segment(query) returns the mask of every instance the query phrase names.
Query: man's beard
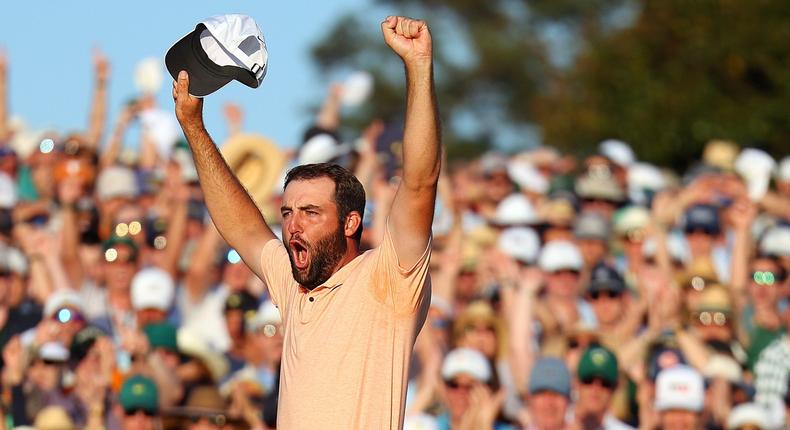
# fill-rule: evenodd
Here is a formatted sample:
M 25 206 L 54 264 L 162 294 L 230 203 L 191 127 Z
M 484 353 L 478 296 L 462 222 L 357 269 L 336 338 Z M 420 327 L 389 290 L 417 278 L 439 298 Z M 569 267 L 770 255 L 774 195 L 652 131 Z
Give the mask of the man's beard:
M 295 263 L 293 253 L 289 246 L 288 253 L 294 279 L 303 287 L 312 290 L 327 281 L 333 273 L 334 269 L 345 254 L 347 249 L 346 239 L 342 228 L 338 228 L 335 232 L 331 233 L 317 241 L 314 245 L 300 241 L 309 250 L 310 259 L 306 273 L 300 272 Z

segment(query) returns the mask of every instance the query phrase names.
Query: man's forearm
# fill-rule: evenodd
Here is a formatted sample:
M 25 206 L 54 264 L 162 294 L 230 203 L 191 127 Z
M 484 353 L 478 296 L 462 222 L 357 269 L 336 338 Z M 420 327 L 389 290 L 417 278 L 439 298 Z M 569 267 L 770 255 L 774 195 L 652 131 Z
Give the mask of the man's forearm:
M 432 65 L 429 61 L 406 66 L 407 89 L 407 103 L 403 150 L 404 163 L 403 174 L 404 185 L 415 188 L 430 187 L 435 187 L 438 181 L 440 166 L 440 132 L 437 106 L 433 82 Z
M 183 128 L 192 151 L 193 157 L 206 204 L 212 219 L 219 232 L 231 246 L 235 247 L 260 233 L 261 227 L 268 230 L 263 217 L 256 205 L 236 177 L 232 172 L 206 130 L 201 126 Z

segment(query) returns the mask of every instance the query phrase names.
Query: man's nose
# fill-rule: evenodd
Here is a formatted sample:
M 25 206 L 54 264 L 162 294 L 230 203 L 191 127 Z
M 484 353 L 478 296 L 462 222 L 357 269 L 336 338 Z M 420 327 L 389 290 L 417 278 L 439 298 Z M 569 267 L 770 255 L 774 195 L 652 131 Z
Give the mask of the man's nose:
M 287 229 L 288 233 L 292 234 L 297 233 L 302 233 L 302 227 L 301 216 L 297 213 L 293 213 L 287 223 Z

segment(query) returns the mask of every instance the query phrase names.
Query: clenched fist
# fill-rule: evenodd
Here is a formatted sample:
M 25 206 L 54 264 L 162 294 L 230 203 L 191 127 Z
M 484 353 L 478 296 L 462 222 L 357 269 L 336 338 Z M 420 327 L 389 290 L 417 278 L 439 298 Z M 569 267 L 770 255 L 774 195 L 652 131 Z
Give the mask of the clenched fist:
M 178 78 L 173 84 L 173 97 L 175 104 L 175 108 L 176 116 L 182 128 L 185 132 L 191 129 L 199 129 L 203 127 L 203 118 L 202 114 L 203 100 L 204 99 L 192 96 L 188 93 L 189 83 L 189 78 L 186 71 L 180 71 Z
M 406 65 L 414 65 L 422 63 L 426 63 L 430 64 L 432 57 L 432 42 L 430 33 L 426 22 L 405 17 L 400 17 L 390 16 L 382 22 L 381 27 L 384 38 L 386 42 L 402 59 Z

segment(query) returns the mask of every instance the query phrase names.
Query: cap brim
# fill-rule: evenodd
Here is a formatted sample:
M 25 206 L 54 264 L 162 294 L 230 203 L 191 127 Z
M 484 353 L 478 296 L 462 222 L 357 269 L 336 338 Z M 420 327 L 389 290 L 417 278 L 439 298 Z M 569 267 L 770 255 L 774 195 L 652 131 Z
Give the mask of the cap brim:
M 218 66 L 209 59 L 200 45 L 200 35 L 205 26 L 199 23 L 195 30 L 185 36 L 171 47 L 166 54 L 165 61 L 166 66 L 173 79 L 177 80 L 179 71 L 186 70 L 189 76 L 189 93 L 194 96 L 201 97 L 211 94 L 228 83 L 236 77 L 232 67 L 224 66 Z

